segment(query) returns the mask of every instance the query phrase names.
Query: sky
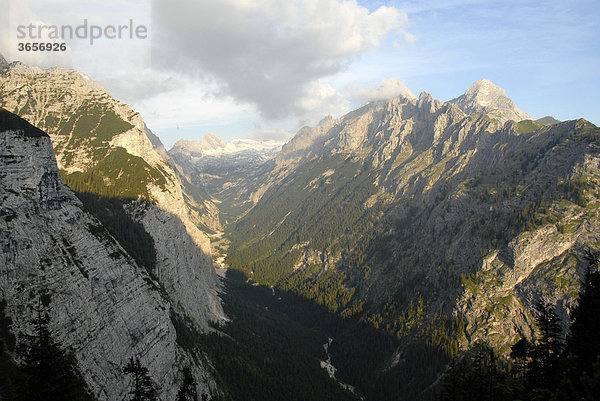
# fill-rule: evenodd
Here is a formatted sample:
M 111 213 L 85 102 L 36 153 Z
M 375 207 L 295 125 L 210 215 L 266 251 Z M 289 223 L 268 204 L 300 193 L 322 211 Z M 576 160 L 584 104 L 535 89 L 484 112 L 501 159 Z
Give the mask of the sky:
M 111 95 L 141 113 L 148 126 L 169 149 L 180 138 L 199 140 L 210 131 L 227 140 L 235 136 L 287 140 L 303 125 L 314 125 L 328 114 L 337 117 L 374 99 L 390 98 L 410 89 L 417 97 L 422 90 L 445 102 L 460 95 L 474 82 L 485 77 L 504 89 L 517 106 L 537 119 L 550 114 L 560 120 L 584 117 L 598 126 L 600 116 L 600 0 L 499 1 L 473 0 L 417 1 L 269 0 L 38 0 L 5 0 L 0 21 L 0 52 L 9 60 L 47 68 L 58 65 L 76 69 L 103 85 Z M 67 43 L 65 52 L 18 51 L 18 43 L 37 41 Z M 53 38 L 49 26 L 80 28 L 80 37 Z

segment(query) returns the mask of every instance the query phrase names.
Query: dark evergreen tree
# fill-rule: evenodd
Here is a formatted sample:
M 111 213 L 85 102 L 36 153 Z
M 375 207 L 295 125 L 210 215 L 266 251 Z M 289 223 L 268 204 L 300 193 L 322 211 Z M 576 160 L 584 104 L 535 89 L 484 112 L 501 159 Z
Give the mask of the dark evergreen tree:
M 39 304 L 38 316 L 31 322 L 35 328 L 34 335 L 23 335 L 17 350 L 23 361 L 16 378 L 14 387 L 15 391 L 14 399 L 20 401 L 51 401 L 56 400 L 67 401 L 93 400 L 86 387 L 85 382 L 78 370 L 74 357 L 59 348 L 52 338 L 48 327 L 49 317 L 48 309 Z
M 456 358 L 453 358 L 450 363 L 448 369 L 445 374 L 442 389 L 440 396 L 440 401 L 455 401 L 459 400 L 460 377 L 460 373 L 457 367 Z
M 560 363 L 560 359 L 564 344 L 564 339 L 562 327 L 554 306 L 540 299 L 535 306 L 536 318 L 536 322 L 539 332 L 539 336 L 536 342 L 532 355 L 532 362 L 530 365 L 530 377 L 533 387 L 538 387 L 546 389 L 555 389 L 560 379 L 561 368 Z
M 510 400 L 569 401 L 573 400 L 590 401 L 597 401 L 600 393 L 600 344 L 597 337 L 600 332 L 600 260 L 599 254 L 588 250 L 586 257 L 589 263 L 589 268 L 582 285 L 579 297 L 579 302 L 572 315 L 573 323 L 565 344 L 560 322 L 554 306 L 540 300 L 535 307 L 538 338 L 534 346 L 523 338 L 513 345 L 510 355 L 514 369 L 510 370 L 499 362 L 493 353 L 486 358 L 480 351 L 475 354 L 466 353 L 462 356 L 460 365 L 453 363 L 446 374 L 441 391 L 441 400 Z M 512 386 L 512 391 L 507 391 L 506 383 Z M 482 387 L 482 383 L 488 383 L 489 387 Z
M 580 371 L 590 373 L 594 364 L 600 355 L 600 341 L 598 341 L 600 334 L 600 261 L 598 253 L 588 250 L 585 255 L 589 265 L 583 281 L 580 293 L 578 305 L 573 311 L 572 316 L 573 321 L 568 339 L 568 343 L 566 349 L 566 356 L 576 367 Z
M 586 250 L 586 256 L 588 266 L 579 295 L 579 302 L 572 314 L 573 321 L 570 332 L 567 338 L 566 349 L 564 355 L 564 362 L 567 371 L 556 398 L 560 400 L 597 400 L 600 393 L 600 345 L 598 340 L 600 331 L 600 259 L 597 252 Z
M 532 344 L 525 338 L 521 338 L 520 340 L 511 347 L 511 353 L 510 355 L 520 373 L 521 378 L 525 378 L 527 374 L 527 368 L 533 348 Z
M 127 365 L 123 369 L 124 373 L 130 374 L 132 377 L 132 382 L 131 384 L 132 388 L 129 394 L 130 396 L 129 401 L 153 401 L 157 400 L 156 388 L 148 372 L 148 369 L 140 363 L 139 359 L 131 357 Z
M 190 366 L 186 366 L 183 370 L 183 374 L 182 383 L 178 391 L 177 397 L 177 401 L 198 401 L 198 396 L 196 387 L 197 383 L 192 374 Z

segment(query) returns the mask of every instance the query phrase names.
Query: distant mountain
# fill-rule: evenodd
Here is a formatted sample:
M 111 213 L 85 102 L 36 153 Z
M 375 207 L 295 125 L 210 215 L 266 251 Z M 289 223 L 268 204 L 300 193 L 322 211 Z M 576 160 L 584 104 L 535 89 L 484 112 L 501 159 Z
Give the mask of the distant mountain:
M 223 142 L 215 133 L 209 133 L 203 137 L 202 141 L 186 140 L 182 139 L 176 142 L 173 147 L 169 152 L 170 156 L 178 155 L 196 158 L 204 156 L 216 156 L 229 155 L 237 153 L 253 153 L 257 155 L 267 155 L 277 153 L 281 148 L 284 142 L 272 140 L 260 140 L 245 138 L 234 138 L 228 143 Z
M 201 141 L 187 140 L 181 139 L 177 141 L 169 152 L 172 153 L 181 153 L 190 156 L 199 157 L 203 155 L 206 151 L 225 147 L 226 145 L 216 134 L 211 132 L 204 136 Z
M 522 120 L 532 120 L 531 116 L 517 108 L 513 101 L 506 96 L 505 90 L 495 85 L 490 81 L 486 79 L 481 79 L 473 84 L 464 94 L 457 98 L 450 100 L 449 103 L 455 104 L 464 112 L 469 115 L 481 112 L 487 114 L 490 118 L 494 118 L 503 123 L 510 120 L 518 122 Z
M 556 119 L 551 116 L 545 116 L 535 121 L 545 126 L 549 126 L 557 124 L 561 122 L 561 121 Z
M 0 72 L 6 70 L 8 67 L 9 69 L 9 64 L 2 54 L 0 52 Z
M 219 199 L 219 212 L 224 222 L 237 213 L 232 211 L 251 206 L 251 202 L 247 200 L 249 187 L 245 184 L 250 177 L 260 175 L 266 163 L 273 161 L 284 143 L 279 141 L 271 140 L 261 140 L 245 138 L 234 138 L 226 144 L 213 133 L 209 133 L 200 141 L 179 140 L 168 153 L 177 171 L 187 178 L 188 182 L 204 193 L 208 194 L 213 199 Z M 221 224 L 213 224 L 210 228 L 220 230 Z
M 55 343 L 74 355 L 79 369 L 92 393 L 99 400 L 121 400 L 129 393 L 129 382 L 121 371 L 130 357 L 138 357 L 160 388 L 160 395 L 174 400 L 183 367 L 192 365 L 200 393 L 209 393 L 215 384 L 207 375 L 208 367 L 196 360 L 198 356 L 183 348 L 171 317 L 174 312 L 160 284 L 130 256 L 102 223 L 87 212 L 81 202 L 61 180 L 50 138 L 47 134 L 6 110 L 0 108 L 0 196 L 2 200 L 0 214 L 0 245 L 3 250 L 0 254 L 0 318 L 2 322 L 0 341 L 4 345 L 0 359 L 7 355 L 16 358 L 15 343 L 21 343 L 26 336 L 36 334 L 38 329 L 34 322 L 42 308 L 50 313 L 49 327 Z

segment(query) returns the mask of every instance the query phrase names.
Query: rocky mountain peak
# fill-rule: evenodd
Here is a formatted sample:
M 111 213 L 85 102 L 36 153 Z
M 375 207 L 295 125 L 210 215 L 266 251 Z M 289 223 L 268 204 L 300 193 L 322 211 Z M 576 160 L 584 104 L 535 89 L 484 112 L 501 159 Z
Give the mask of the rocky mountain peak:
M 464 94 L 457 98 L 450 100 L 449 103 L 455 104 L 467 114 L 474 114 L 480 112 L 487 114 L 503 123 L 510 120 L 518 121 L 532 119 L 528 114 L 517 108 L 514 102 L 506 96 L 505 90 L 499 87 L 487 79 L 482 79 L 475 82 L 472 86 L 468 88 Z
M 8 64 L 8 63 L 4 56 L 0 53 L 0 67 L 5 66 L 9 65 Z
M 199 156 L 208 150 L 222 148 L 226 146 L 225 142 L 216 134 L 212 132 L 210 132 L 203 137 L 200 141 L 193 140 L 189 140 L 181 139 L 176 142 L 170 152 L 177 152 L 188 153 L 191 155 L 195 155 Z
M 216 134 L 214 132 L 210 132 L 204 136 L 200 143 L 211 149 L 219 148 L 225 146 L 225 142 Z
M 471 87 L 469 87 L 465 93 L 467 95 L 479 99 L 482 105 L 486 105 L 489 100 L 490 99 L 495 96 L 506 96 L 505 90 L 499 87 L 487 79 L 480 79 L 474 83 Z

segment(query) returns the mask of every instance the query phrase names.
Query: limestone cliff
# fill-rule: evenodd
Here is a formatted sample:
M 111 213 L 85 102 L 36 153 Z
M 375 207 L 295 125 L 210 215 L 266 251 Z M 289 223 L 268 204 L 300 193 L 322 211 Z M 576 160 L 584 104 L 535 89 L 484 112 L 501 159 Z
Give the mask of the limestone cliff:
M 61 180 L 50 139 L 45 133 L 6 111 L 0 109 L 0 248 L 0 300 L 6 302 L 5 312 L 12 320 L 11 332 L 18 337 L 33 332 L 32 322 L 43 288 L 51 298 L 45 302 L 51 310 L 50 328 L 53 337 L 60 347 L 72 352 L 88 385 L 98 400 L 122 400 L 129 390 L 129 382 L 121 370 L 131 356 L 137 356 L 158 385 L 161 400 L 174 400 L 181 378 L 181 370 L 190 365 L 198 385 L 199 393 L 207 394 L 214 384 L 200 355 L 193 355 L 178 346 L 176 331 L 170 318 L 172 308 L 168 298 L 159 291 L 160 285 L 152 280 L 143 268 L 139 267 L 102 225 L 99 221 L 83 210 L 81 202 Z
M 531 116 L 517 108 L 514 102 L 506 96 L 506 92 L 501 88 L 495 85 L 490 81 L 486 79 L 481 79 L 473 84 L 464 94 L 457 98 L 448 101 L 456 105 L 468 114 L 474 114 L 479 112 L 483 112 L 493 118 L 497 119 L 502 123 L 511 120 L 518 122 L 522 120 L 532 120 Z
M 185 283 L 185 287 L 170 285 L 169 296 L 177 310 L 190 318 L 198 328 L 207 329 L 209 321 L 219 319 L 223 314 L 216 293 L 218 282 L 210 257 L 210 240 L 197 226 L 202 210 L 191 209 L 185 201 L 181 183 L 164 156 L 164 150 L 144 124 L 142 117 L 128 106 L 115 100 L 98 84 L 79 72 L 59 67 L 44 70 L 13 62 L 8 69 L 0 74 L 0 106 L 24 118 L 35 126 L 48 132 L 53 143 L 59 168 L 64 179 L 78 191 L 97 193 L 103 196 L 116 196 L 130 200 L 143 199 L 149 201 L 145 215 L 158 215 L 161 219 L 140 219 L 146 230 L 153 237 L 158 253 L 157 266 L 165 283 Z M 195 244 L 180 253 L 162 241 L 165 237 L 180 238 L 182 242 Z M 194 256 L 186 255 L 189 250 Z

